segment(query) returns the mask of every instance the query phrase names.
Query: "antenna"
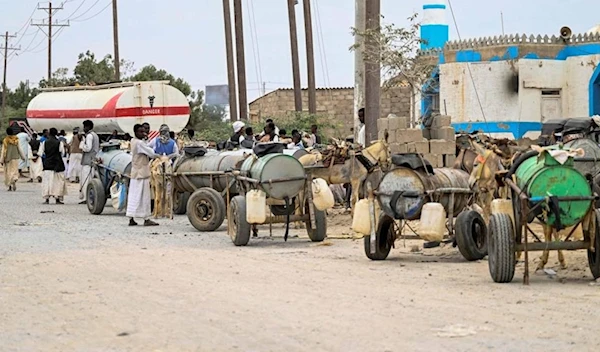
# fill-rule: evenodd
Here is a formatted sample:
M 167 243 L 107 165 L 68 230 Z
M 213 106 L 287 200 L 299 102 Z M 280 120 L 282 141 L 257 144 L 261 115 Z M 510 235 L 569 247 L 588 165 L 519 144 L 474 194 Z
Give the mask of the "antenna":
M 501 14 L 501 21 L 502 33 L 503 37 L 505 34 L 504 23 L 503 12 L 501 10 L 500 16 Z

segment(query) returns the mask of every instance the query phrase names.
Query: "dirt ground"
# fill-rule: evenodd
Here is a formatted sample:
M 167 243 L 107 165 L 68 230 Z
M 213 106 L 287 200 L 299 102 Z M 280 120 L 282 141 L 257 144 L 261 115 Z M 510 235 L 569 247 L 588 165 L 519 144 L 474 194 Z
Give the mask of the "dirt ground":
M 405 351 L 596 351 L 600 342 L 600 284 L 593 283 L 584 252 L 567 252 L 569 269 L 561 271 L 553 252 L 548 266 L 557 274 L 533 273 L 530 286 L 521 285 L 523 263 L 519 264 L 516 279 L 510 284 L 494 284 L 490 278 L 486 261 L 466 262 L 452 246 L 422 250 L 423 241 L 398 241 L 388 260 L 375 263 L 365 258 L 362 239 L 353 238 L 350 216 L 335 210 L 330 218 L 329 239 L 320 245 L 309 242 L 302 231 L 293 231 L 297 236 L 284 243 L 278 226 L 270 238 L 267 227 L 245 248 L 234 248 L 224 228 L 215 233 L 198 233 L 184 216 L 162 221 L 159 228 L 129 228 L 125 217 L 106 207 L 104 215 L 94 216 L 77 203 L 77 187 L 71 186 L 65 205 L 42 205 L 40 185 L 20 183 L 18 192 L 0 192 L 0 351 Z M 532 267 L 537 264 L 537 254 L 532 255 Z

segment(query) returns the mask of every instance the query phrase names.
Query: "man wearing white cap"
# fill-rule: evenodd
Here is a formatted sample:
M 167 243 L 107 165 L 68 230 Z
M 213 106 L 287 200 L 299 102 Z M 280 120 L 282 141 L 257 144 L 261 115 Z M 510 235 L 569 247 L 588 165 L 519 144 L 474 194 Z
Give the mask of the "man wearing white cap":
M 233 123 L 233 126 L 234 134 L 231 136 L 230 141 L 231 144 L 236 147 L 244 140 L 244 134 L 243 130 L 245 126 L 245 123 L 241 121 L 237 121 Z

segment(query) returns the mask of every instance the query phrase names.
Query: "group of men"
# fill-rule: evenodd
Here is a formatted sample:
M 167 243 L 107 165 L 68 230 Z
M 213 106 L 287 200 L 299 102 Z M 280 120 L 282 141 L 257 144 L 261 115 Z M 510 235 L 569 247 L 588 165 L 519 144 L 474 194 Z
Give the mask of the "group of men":
M 275 124 L 272 119 L 267 119 L 263 131 L 258 135 L 254 134 L 252 127 L 246 127 L 245 123 L 241 121 L 234 122 L 232 126 L 234 133 L 227 142 L 234 148 L 252 149 L 255 143 L 277 142 L 286 144 L 289 149 L 302 149 L 316 145 L 321 143 L 321 139 L 318 133 L 318 125 L 311 125 L 311 133 L 303 136 L 301 131 L 294 129 L 289 136 L 286 130 L 278 128 Z

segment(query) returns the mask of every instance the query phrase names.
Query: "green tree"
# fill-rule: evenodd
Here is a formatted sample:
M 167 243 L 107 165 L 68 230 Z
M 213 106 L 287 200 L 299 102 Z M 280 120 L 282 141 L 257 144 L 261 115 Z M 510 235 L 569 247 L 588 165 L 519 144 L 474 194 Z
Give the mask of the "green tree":
M 162 80 L 169 81 L 171 85 L 181 91 L 186 97 L 190 97 L 192 93 L 192 89 L 189 83 L 181 78 L 175 78 L 173 75 L 162 69 L 158 69 L 153 65 L 149 65 L 142 68 L 139 72 L 132 76 L 127 79 L 130 81 L 158 81 Z
M 48 84 L 48 80 L 44 77 L 39 83 L 39 88 L 56 87 L 60 87 L 71 86 L 75 84 L 76 82 L 74 77 L 69 77 L 69 68 L 58 68 L 52 75 L 50 84 Z
M 77 82 L 82 85 L 107 83 L 113 81 L 114 81 L 114 71 L 115 69 L 113 60 L 111 55 L 105 55 L 102 60 L 98 60 L 94 54 L 88 50 L 86 53 L 79 53 L 78 62 L 74 69 L 74 75 Z
M 18 86 L 14 91 L 9 91 L 7 99 L 7 105 L 15 109 L 19 109 L 26 108 L 29 103 L 40 91 L 36 88 L 31 88 L 28 82 L 21 81 Z

